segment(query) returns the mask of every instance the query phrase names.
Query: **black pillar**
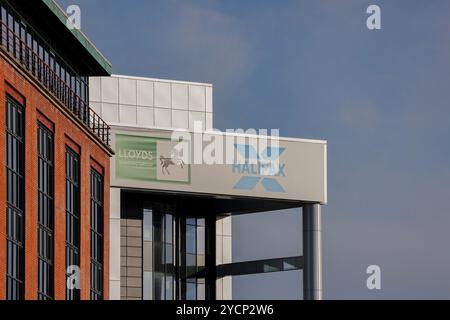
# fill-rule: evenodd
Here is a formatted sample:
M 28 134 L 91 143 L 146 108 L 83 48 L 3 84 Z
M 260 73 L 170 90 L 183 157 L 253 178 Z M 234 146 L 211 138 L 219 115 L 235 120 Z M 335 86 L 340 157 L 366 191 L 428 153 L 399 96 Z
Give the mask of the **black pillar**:
M 214 214 L 209 214 L 205 217 L 206 233 L 206 244 L 205 271 L 205 275 L 206 289 L 205 296 L 206 300 L 216 300 L 216 281 L 217 277 L 216 258 L 216 218 Z

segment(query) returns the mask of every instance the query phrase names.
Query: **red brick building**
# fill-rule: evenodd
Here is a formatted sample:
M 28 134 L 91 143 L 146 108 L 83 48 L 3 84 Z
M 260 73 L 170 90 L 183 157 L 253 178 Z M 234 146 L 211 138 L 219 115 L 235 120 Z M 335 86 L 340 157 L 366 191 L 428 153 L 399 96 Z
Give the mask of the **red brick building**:
M 67 28 L 64 12 L 51 0 L 22 1 L 0 0 L 1 41 L 0 46 L 0 299 L 108 299 L 109 267 L 109 159 L 113 152 L 109 145 L 109 127 L 89 107 L 89 76 L 110 76 L 111 65 L 79 30 Z

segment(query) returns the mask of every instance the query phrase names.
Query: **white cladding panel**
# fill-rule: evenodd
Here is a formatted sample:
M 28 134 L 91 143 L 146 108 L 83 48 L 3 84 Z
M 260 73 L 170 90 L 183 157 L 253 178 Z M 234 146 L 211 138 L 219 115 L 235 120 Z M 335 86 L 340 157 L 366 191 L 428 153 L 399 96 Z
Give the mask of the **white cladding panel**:
M 109 124 L 131 125 L 150 128 L 194 129 L 194 121 L 202 121 L 203 129 L 211 129 L 213 125 L 213 89 L 211 84 L 165 80 L 161 79 L 131 77 L 126 76 L 114 75 L 110 77 L 90 77 L 90 103 L 96 113 Z

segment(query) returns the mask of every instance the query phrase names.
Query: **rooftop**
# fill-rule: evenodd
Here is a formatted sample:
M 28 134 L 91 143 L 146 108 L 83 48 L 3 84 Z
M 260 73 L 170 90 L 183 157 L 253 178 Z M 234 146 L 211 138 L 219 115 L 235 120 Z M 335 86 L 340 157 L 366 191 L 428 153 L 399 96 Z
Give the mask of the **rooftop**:
M 103 69 L 109 76 L 112 72 L 112 65 L 107 59 L 96 47 L 82 31 L 78 29 L 69 29 L 67 26 L 67 21 L 68 17 L 63 9 L 53 0 L 41 0 L 43 4 L 45 4 L 59 20 L 59 21 L 64 27 L 64 29 L 69 30 L 72 35 L 76 39 L 78 43 L 82 45 L 84 48 L 92 57 Z
M 46 35 L 49 41 L 56 47 L 61 48 L 63 52 L 72 52 L 74 53 L 70 58 L 76 65 L 81 75 L 88 76 L 109 76 L 112 71 L 112 65 L 87 37 L 81 30 L 74 28 L 69 28 L 67 24 L 68 17 L 63 9 L 53 0 L 35 0 L 31 1 L 15 0 L 8 0 L 14 7 L 19 9 L 26 19 L 33 23 L 33 25 Z
M 67 17 L 60 7 L 52 0 L 23 1 L 19 0 L 0 0 L 2 11 L 0 18 L 1 30 L 1 40 L 0 46 L 2 53 L 8 55 L 13 65 L 26 76 L 31 76 L 30 80 L 34 80 L 44 92 L 61 104 L 62 111 L 67 113 L 77 124 L 88 130 L 88 134 L 92 134 L 94 138 L 109 150 L 110 129 L 106 122 L 89 106 L 88 97 L 88 76 L 110 76 L 111 65 L 85 36 L 78 30 L 72 30 L 66 25 Z

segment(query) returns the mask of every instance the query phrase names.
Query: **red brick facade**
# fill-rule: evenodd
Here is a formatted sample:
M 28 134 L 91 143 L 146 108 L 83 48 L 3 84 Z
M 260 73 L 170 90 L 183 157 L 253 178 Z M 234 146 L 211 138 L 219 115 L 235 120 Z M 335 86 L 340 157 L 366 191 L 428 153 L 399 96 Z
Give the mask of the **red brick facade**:
M 55 202 L 54 249 L 54 289 L 55 299 L 60 300 L 65 299 L 65 266 L 65 155 L 66 145 L 76 146 L 80 152 L 81 168 L 81 232 L 80 243 L 81 299 L 89 299 L 90 290 L 90 168 L 100 169 L 104 176 L 104 226 L 103 287 L 104 299 L 108 299 L 109 295 L 109 181 L 110 155 L 109 151 L 75 120 L 64 107 L 2 52 L 0 56 L 0 300 L 5 298 L 6 275 L 6 175 L 5 143 L 6 139 L 5 128 L 6 93 L 11 95 L 24 105 L 25 113 L 25 295 L 25 299 L 32 300 L 37 299 L 38 281 L 37 232 L 38 228 L 37 215 L 38 185 L 37 124 L 39 120 L 52 130 L 54 135 Z

